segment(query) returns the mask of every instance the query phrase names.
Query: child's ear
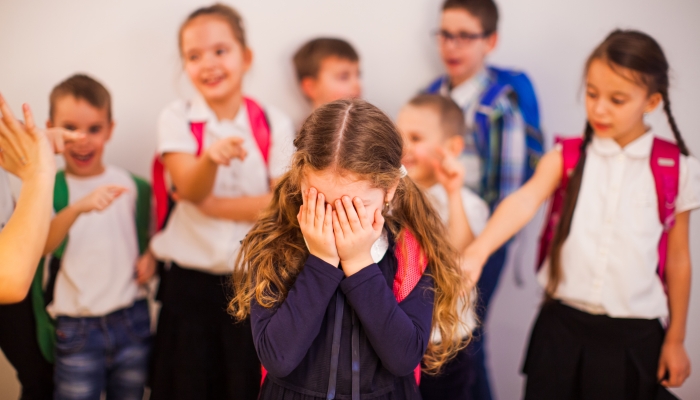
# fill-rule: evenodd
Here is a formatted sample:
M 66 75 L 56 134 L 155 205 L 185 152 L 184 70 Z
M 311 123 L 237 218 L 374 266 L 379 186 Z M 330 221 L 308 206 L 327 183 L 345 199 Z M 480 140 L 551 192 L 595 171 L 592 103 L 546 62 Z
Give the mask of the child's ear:
M 107 141 L 111 139 L 112 133 L 115 126 L 115 122 L 114 121 L 110 121 L 107 130 Z
M 458 157 L 462 152 L 464 150 L 465 144 L 463 137 L 459 135 L 455 135 L 449 138 L 448 138 L 445 144 L 446 148 L 450 155 L 454 157 Z
M 486 38 L 485 39 L 487 47 L 487 54 L 493 51 L 497 45 L 498 41 L 498 32 L 494 32 Z
M 46 128 L 53 128 L 54 126 L 54 125 L 51 119 L 48 119 L 46 122 Z
M 300 85 L 302 92 L 306 97 L 312 101 L 316 98 L 317 86 L 317 82 L 315 78 L 311 77 L 305 77 L 301 80 Z
M 243 49 L 243 63 L 244 71 L 247 72 L 250 68 L 252 64 L 254 55 L 251 49 L 247 47 Z
M 661 102 L 662 100 L 662 95 L 658 92 L 649 96 L 649 97 L 647 101 L 647 105 L 645 108 L 645 112 L 649 113 L 655 110 Z

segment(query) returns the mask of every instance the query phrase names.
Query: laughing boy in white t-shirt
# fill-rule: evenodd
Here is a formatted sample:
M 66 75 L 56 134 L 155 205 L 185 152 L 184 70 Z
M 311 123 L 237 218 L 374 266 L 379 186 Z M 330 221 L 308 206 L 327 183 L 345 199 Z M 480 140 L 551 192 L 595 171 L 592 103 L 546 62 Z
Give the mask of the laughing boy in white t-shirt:
M 83 75 L 74 75 L 56 86 L 51 93 L 49 127 L 56 126 L 85 133 L 85 138 L 67 145 L 64 154 L 66 168 L 58 173 L 54 193 L 54 208 L 60 208 L 52 221 L 45 251 L 58 259 L 54 285 L 49 278 L 49 289 L 53 288 L 53 298 L 46 310 L 56 319 L 55 399 L 75 398 L 76 393 L 81 393 L 81 398 L 99 398 L 103 392 L 109 398 L 142 398 L 150 350 L 150 324 L 144 284 L 153 276 L 156 264 L 150 253 L 141 254 L 146 244 L 149 213 L 150 190 L 147 184 L 121 168 L 105 165 L 102 158 L 105 145 L 110 139 L 114 125 L 112 118 L 110 94 L 104 86 L 90 77 Z
M 438 212 L 446 226 L 450 242 L 457 251 L 462 252 L 484 228 L 489 216 L 488 206 L 480 197 L 463 186 L 465 171 L 457 159 L 464 147 L 463 133 L 466 129 L 461 108 L 449 98 L 436 95 L 422 94 L 413 98 L 399 113 L 397 125 L 404 139 L 404 155 L 402 161 L 409 175 L 419 187 L 425 190 L 433 206 Z M 457 357 L 445 365 L 441 374 L 437 376 L 424 374 L 421 378 L 421 392 L 431 395 L 435 386 L 440 387 L 442 392 L 448 386 L 452 392 L 464 392 L 463 386 L 467 381 L 469 363 L 465 362 L 470 355 L 466 349 L 460 352 Z M 463 317 L 465 328 L 459 333 L 466 341 L 476 325 L 472 305 Z M 440 337 L 434 334 L 432 340 L 439 341 Z

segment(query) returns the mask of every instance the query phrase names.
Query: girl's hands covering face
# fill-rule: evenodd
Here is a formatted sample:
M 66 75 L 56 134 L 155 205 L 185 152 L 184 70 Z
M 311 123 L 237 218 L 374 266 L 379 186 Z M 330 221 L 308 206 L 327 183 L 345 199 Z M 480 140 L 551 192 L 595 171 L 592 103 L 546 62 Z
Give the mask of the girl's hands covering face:
M 346 276 L 350 276 L 364 268 L 374 263 L 371 254 L 371 247 L 381 234 L 385 220 L 378 208 L 373 215 L 368 215 L 361 199 L 357 197 L 351 200 L 349 196 L 343 196 L 335 202 L 335 209 L 332 214 L 333 222 L 333 233 L 335 237 L 335 245 Z
M 338 266 L 340 260 L 333 231 L 331 206 L 326 204 L 324 195 L 312 187 L 302 192 L 302 197 L 303 203 L 297 216 L 303 236 L 311 254 L 321 259 L 334 266 Z

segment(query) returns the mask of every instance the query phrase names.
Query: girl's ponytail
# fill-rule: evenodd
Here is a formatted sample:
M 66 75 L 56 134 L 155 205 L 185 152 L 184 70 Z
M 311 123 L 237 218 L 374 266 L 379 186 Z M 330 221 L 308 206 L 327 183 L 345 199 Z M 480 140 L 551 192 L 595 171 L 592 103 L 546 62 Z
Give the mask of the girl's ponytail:
M 562 276 L 561 253 L 563 245 L 569 235 L 572 221 L 581 185 L 586 160 L 587 148 L 593 137 L 593 130 L 591 125 L 587 121 L 584 133 L 584 139 L 581 145 L 579 160 L 569 179 L 559 224 L 552 240 L 551 248 L 549 258 L 550 260 L 548 282 L 544 292 L 548 298 L 552 298 L 555 293 Z
M 662 90 L 661 92 L 663 104 L 663 108 L 677 144 L 682 154 L 687 156 L 689 155 L 689 151 L 681 135 L 679 128 L 678 128 L 674 117 L 671 111 L 670 101 L 667 90 Z

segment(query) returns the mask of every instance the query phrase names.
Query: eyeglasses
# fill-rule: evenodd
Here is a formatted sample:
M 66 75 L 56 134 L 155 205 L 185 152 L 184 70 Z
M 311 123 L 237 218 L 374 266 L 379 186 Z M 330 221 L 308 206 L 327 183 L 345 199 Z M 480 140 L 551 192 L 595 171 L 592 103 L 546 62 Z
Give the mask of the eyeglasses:
M 438 30 L 432 33 L 437 37 L 440 44 L 445 44 L 453 40 L 456 46 L 462 46 L 473 42 L 479 39 L 488 38 L 492 32 L 472 33 L 461 31 L 457 33 L 452 33 L 448 31 L 444 30 Z

